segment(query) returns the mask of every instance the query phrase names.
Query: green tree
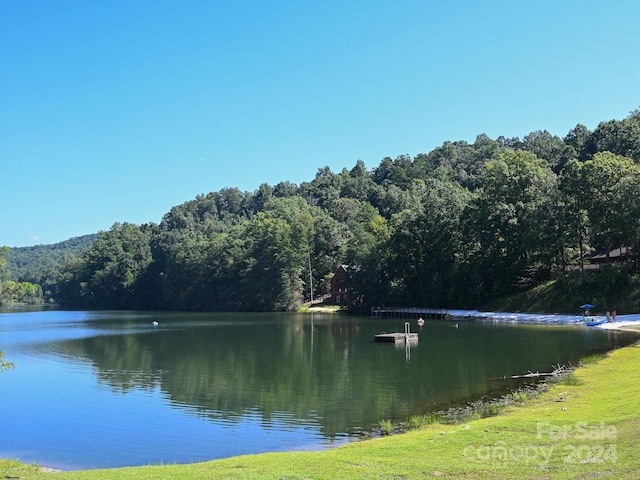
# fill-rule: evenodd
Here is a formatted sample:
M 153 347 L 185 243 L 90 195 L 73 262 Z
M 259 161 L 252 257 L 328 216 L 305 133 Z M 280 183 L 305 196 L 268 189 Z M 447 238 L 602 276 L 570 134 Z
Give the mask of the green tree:
M 547 130 L 541 131 L 538 130 L 530 133 L 524 137 L 521 146 L 522 149 L 534 153 L 539 159 L 543 159 L 547 161 L 549 166 L 555 173 L 559 173 L 564 167 L 567 162 L 576 156 L 575 149 L 565 143 L 562 139 L 556 136 L 552 136 Z
M 391 274 L 392 282 L 396 288 L 395 296 L 403 303 L 420 304 L 449 307 L 453 290 L 453 274 L 457 269 L 462 251 L 462 233 L 460 227 L 463 212 L 467 205 L 470 196 L 467 190 L 452 182 L 432 179 L 426 182 L 418 180 L 411 184 L 411 200 L 409 208 L 393 216 L 390 222 L 390 236 L 389 243 Z
M 369 202 L 358 202 L 356 216 L 350 220 L 348 225 L 351 235 L 346 246 L 346 263 L 350 266 L 349 289 L 351 290 L 350 301 L 355 308 L 376 303 L 384 303 L 391 298 L 391 291 L 392 287 L 389 276 L 389 251 L 386 244 L 389 238 L 389 224 Z
M 10 251 L 9 247 L 4 246 L 0 248 L 0 305 L 6 302 L 13 302 L 31 304 L 37 304 L 42 302 L 42 291 L 41 287 L 30 282 L 17 282 L 9 279 L 7 268 L 7 261 L 6 256 Z
M 309 205 L 322 207 L 326 205 L 330 202 L 340 197 L 340 192 L 342 184 L 342 177 L 332 172 L 328 165 L 317 170 L 315 178 L 312 182 L 304 182 L 300 185 L 299 194 Z
M 250 256 L 249 247 L 251 243 L 249 236 L 250 221 L 247 220 L 233 226 L 227 232 L 218 234 L 211 237 L 205 251 L 206 255 L 204 262 L 205 268 L 201 270 L 202 276 L 200 280 L 203 298 L 207 299 L 208 305 L 205 309 L 214 310 L 236 310 L 249 309 L 246 300 L 252 298 L 251 285 L 244 282 L 243 276 L 247 268 Z
M 640 183 L 640 166 L 636 164 L 630 159 L 608 152 L 602 152 L 596 154 L 592 160 L 585 162 L 581 170 L 581 178 L 584 191 L 584 196 L 593 238 L 593 244 L 608 251 L 615 247 L 629 246 L 634 243 L 638 235 L 638 222 L 640 218 L 638 204 L 638 190 Z
M 203 291 L 205 284 L 207 266 L 206 261 L 210 235 L 192 226 L 188 228 L 179 228 L 163 229 L 150 241 L 153 260 L 149 265 L 149 271 L 150 275 L 146 276 L 145 289 L 146 299 L 154 289 L 157 297 L 154 302 L 153 308 L 160 308 L 172 310 L 202 310 L 209 301 L 207 297 L 211 293 Z M 155 289 L 148 287 L 155 284 Z
M 640 110 L 636 109 L 626 118 L 622 120 L 613 120 L 606 122 L 601 122 L 589 137 L 585 143 L 584 149 L 587 155 L 591 157 L 600 152 L 604 152 L 608 151 L 612 153 L 630 158 L 637 162 L 640 162 Z
M 251 310 L 292 310 L 301 305 L 304 294 L 304 273 L 307 269 L 311 234 L 313 226 L 313 218 L 306 203 L 299 196 L 289 198 L 272 198 L 265 206 L 265 211 L 257 214 L 252 221 L 247 232 L 250 240 L 250 252 L 243 278 L 245 289 L 251 292 L 251 297 L 245 298 L 245 305 Z
M 141 227 L 128 223 L 115 223 L 109 231 L 100 234 L 93 245 L 85 252 L 82 258 L 82 269 L 78 272 L 81 276 L 79 287 L 82 292 L 84 307 L 89 308 L 138 308 L 142 303 L 137 290 L 137 284 L 140 274 L 151 264 L 150 229 Z
M 275 185 L 273 189 L 273 195 L 280 198 L 293 196 L 298 195 L 299 191 L 299 187 L 295 184 L 288 181 L 283 181 Z
M 252 213 L 256 213 L 263 210 L 266 203 L 274 194 L 274 189 L 266 183 L 262 183 L 259 187 L 254 193 L 251 199 L 251 209 Z
M 4 297 L 4 287 L 6 271 L 6 263 L 5 254 L 9 251 L 9 247 L 4 246 L 0 248 L 0 305 L 4 304 L 3 303 Z M 14 368 L 14 364 L 6 360 L 3 352 L 0 350 L 0 372 L 13 368 Z
M 363 160 L 358 160 L 356 164 L 351 171 L 343 175 L 342 185 L 340 195 L 343 197 L 347 197 L 363 201 L 369 201 L 376 189 L 376 185 L 371 174 L 367 170 Z
M 571 130 L 568 133 L 564 138 L 565 144 L 573 148 L 577 158 L 583 161 L 586 160 L 586 155 L 585 148 L 590 136 L 592 132 L 587 127 L 582 124 L 579 124 Z
M 3 283 L 4 294 L 8 300 L 19 303 L 32 304 L 36 304 L 41 303 L 42 295 L 42 290 L 40 286 L 27 282 L 15 282 L 10 280 Z
M 348 226 L 332 217 L 323 209 L 316 208 L 311 210 L 313 217 L 313 229 L 311 235 L 311 244 L 310 261 L 312 273 L 314 294 L 328 291 L 330 276 L 335 272 L 337 265 L 345 263 L 347 246 L 352 234 Z
M 12 248 L 6 254 L 8 277 L 17 282 L 27 282 L 39 286 L 42 290 L 42 300 L 50 302 L 56 301 L 58 296 L 59 283 L 62 278 L 64 266 L 74 258 L 81 256 L 96 238 L 98 234 L 92 234 L 79 237 L 75 237 L 54 244 Z M 39 302 L 41 298 L 35 300 Z
M 1 248 L 0 246 L 0 282 L 7 280 L 7 272 L 6 268 L 7 262 L 6 257 L 5 255 L 9 252 L 10 248 L 6 246 L 2 246 Z
M 11 369 L 15 367 L 13 363 L 5 359 L 5 355 L 1 350 L 0 353 L 0 372 L 5 371 Z
M 584 164 L 576 160 L 571 160 L 565 166 L 559 178 L 559 206 L 558 210 L 559 246 L 560 263 L 564 273 L 566 270 L 566 266 L 579 260 L 582 272 L 584 268 L 583 259 L 590 246 L 590 228 L 588 212 L 588 195 L 582 177 L 582 168 Z
M 457 182 L 462 187 L 474 190 L 480 185 L 480 176 L 484 164 L 495 157 L 500 150 L 500 145 L 497 141 L 491 140 L 485 133 L 477 136 L 475 142 L 471 145 L 464 141 L 446 142 L 428 154 L 428 161 L 421 157 L 420 162 L 424 164 L 428 163 L 428 167 L 422 170 L 432 172 L 428 175 Z
M 8 295 L 5 291 L 5 287 L 4 285 L 7 280 L 7 273 L 6 266 L 7 262 L 5 256 L 8 251 L 10 247 L 4 246 L 0 248 L 0 307 L 6 300 Z
M 528 285 L 533 280 L 541 264 L 548 268 L 554 255 L 555 245 L 549 245 L 546 241 L 550 231 L 554 231 L 556 227 L 552 223 L 555 218 L 553 196 L 557 187 L 556 178 L 545 162 L 529 152 L 507 150 L 500 153 L 496 159 L 484 164 L 482 188 L 473 208 L 472 221 L 474 238 L 479 247 L 476 252 L 487 288 L 495 294 Z

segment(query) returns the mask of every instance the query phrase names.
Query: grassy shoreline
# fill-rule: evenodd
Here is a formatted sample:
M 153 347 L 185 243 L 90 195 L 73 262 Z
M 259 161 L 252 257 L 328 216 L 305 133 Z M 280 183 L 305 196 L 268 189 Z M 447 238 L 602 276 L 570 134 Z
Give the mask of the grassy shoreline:
M 340 478 L 413 478 L 436 477 L 473 479 L 478 478 L 511 479 L 516 477 L 543 479 L 596 477 L 600 478 L 633 479 L 640 478 L 640 467 L 635 460 L 640 446 L 640 415 L 637 410 L 637 400 L 640 396 L 640 344 L 612 351 L 602 359 L 581 367 L 537 397 L 506 408 L 502 414 L 455 425 L 433 424 L 401 434 L 356 442 L 327 451 L 273 453 L 243 456 L 188 465 L 149 466 L 102 470 L 59 472 L 44 472 L 38 467 L 0 459 L 0 477 L 28 479 L 136 479 L 271 478 L 275 479 Z

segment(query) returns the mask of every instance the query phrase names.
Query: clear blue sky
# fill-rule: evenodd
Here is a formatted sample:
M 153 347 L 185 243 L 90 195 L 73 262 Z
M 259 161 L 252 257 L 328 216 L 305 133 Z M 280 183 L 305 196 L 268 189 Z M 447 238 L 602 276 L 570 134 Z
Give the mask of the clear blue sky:
M 621 119 L 640 106 L 640 2 L 573 0 L 518 1 L 338 0 L 143 1 L 139 0 L 2 0 L 0 12 L 0 245 L 17 246 L 54 243 L 72 237 L 109 229 L 114 222 L 157 223 L 170 208 L 203 194 L 230 186 L 253 192 L 262 183 L 311 181 L 323 165 L 338 173 L 362 159 L 369 168 L 377 166 L 382 158 L 425 153 L 448 140 L 474 141 L 477 134 L 517 136 L 544 129 L 562 137 L 579 122 L 593 130 L 601 120 Z

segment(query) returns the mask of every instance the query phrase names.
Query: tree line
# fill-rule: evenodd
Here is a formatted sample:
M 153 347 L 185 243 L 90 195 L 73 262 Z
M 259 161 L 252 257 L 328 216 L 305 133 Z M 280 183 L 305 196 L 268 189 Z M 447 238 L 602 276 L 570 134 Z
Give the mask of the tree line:
M 42 296 L 42 292 L 39 285 L 28 282 L 17 282 L 11 279 L 8 273 L 6 254 L 10 251 L 9 247 L 4 246 L 0 248 L 0 306 L 10 303 L 40 303 Z M 1 363 L 1 355 L 0 360 Z
M 54 244 L 15 248 L 4 247 L 0 248 L 0 306 L 9 303 L 38 304 L 55 302 L 53 296 L 65 265 L 72 259 L 81 255 L 95 240 L 98 234 L 91 234 L 77 237 Z
M 49 275 L 47 287 L 63 306 L 76 308 L 229 311 L 289 311 L 326 292 L 337 265 L 349 265 L 349 305 L 354 308 L 372 305 L 421 305 L 439 307 L 474 308 L 492 298 L 530 288 L 549 279 L 570 275 L 589 251 L 623 247 L 630 251 L 621 275 L 635 275 L 640 230 L 640 110 L 634 110 L 627 118 L 600 123 L 593 132 L 580 123 L 563 138 L 538 130 L 520 139 L 479 135 L 472 144 L 464 141 L 446 142 L 427 154 L 382 159 L 378 166 L 369 170 L 360 159 L 353 168 L 333 173 L 329 167 L 320 168 L 313 180 L 298 185 L 288 182 L 261 185 L 252 193 L 230 187 L 203 195 L 172 208 L 158 224 L 115 223 L 109 231 L 101 232 L 83 254 L 61 263 L 54 280 Z

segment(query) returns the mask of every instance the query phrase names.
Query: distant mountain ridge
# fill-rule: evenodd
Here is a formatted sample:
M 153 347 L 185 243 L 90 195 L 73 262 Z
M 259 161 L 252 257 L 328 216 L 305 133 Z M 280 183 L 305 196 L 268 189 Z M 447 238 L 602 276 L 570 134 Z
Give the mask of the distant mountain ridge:
M 98 233 L 69 238 L 64 241 L 53 244 L 49 244 L 12 248 L 6 253 L 7 269 L 12 280 L 19 282 L 29 282 L 37 284 L 41 284 L 45 278 L 50 277 L 51 269 L 59 269 L 60 265 L 72 258 L 81 256 L 94 242 L 98 236 Z

